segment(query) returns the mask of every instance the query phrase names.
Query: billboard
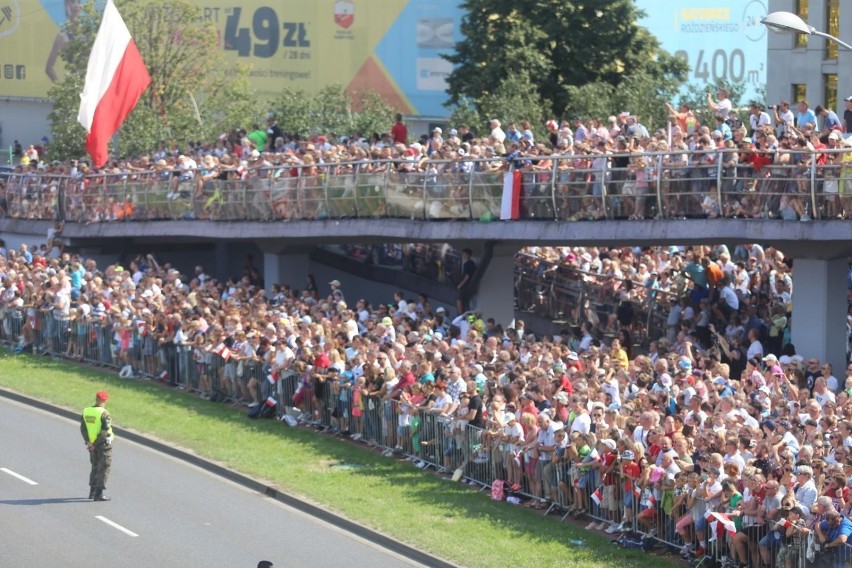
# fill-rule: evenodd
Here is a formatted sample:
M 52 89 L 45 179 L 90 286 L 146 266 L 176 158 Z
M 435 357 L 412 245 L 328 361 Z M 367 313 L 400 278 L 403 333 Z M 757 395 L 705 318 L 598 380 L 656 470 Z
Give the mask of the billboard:
M 639 22 L 659 39 L 663 48 L 686 59 L 690 66 L 689 82 L 703 86 L 715 83 L 722 79 L 735 83 L 744 82 L 746 86 L 744 102 L 757 97 L 759 90 L 766 85 L 767 28 L 759 22 L 767 13 L 767 0 L 678 0 L 673 2 L 666 0 L 636 0 L 636 4 L 647 15 Z
M 453 67 L 440 57 L 440 53 L 449 53 L 458 39 L 461 13 L 455 0 L 276 0 L 194 0 L 202 9 L 202 18 L 215 24 L 227 61 L 244 63 L 249 67 L 253 85 L 263 96 L 272 96 L 288 87 L 314 91 L 327 84 L 340 83 L 354 89 L 370 88 L 378 91 L 399 110 L 406 114 L 445 116 L 445 79 Z M 0 0 L 0 96 L 44 98 L 54 80 L 62 76 L 63 68 L 59 54 L 67 40 L 62 24 L 78 15 L 81 0 Z
M 453 67 L 439 56 L 451 52 L 460 35 L 461 11 L 458 0 L 198 0 L 203 18 L 214 23 L 227 60 L 248 65 L 254 87 L 267 97 L 290 87 L 314 91 L 327 84 L 340 83 L 354 89 L 370 88 L 378 91 L 403 114 L 446 117 L 446 78 Z M 755 96 L 766 80 L 766 28 L 758 22 L 766 13 L 766 0 L 635 0 L 646 15 L 640 22 L 659 38 L 664 48 L 685 58 L 691 66 L 689 81 L 703 85 L 722 79 L 747 82 L 746 100 Z M 53 80 L 63 75 L 60 51 L 67 40 L 62 25 L 77 16 L 81 2 L 105 0 L 0 0 L 0 96 L 44 98 Z

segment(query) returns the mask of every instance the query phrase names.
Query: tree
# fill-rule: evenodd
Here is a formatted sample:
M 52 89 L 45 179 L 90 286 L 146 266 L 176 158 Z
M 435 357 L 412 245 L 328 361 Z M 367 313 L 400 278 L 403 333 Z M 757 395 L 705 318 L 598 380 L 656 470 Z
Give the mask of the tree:
M 203 20 L 200 7 L 186 0 L 164 3 L 153 0 L 118 0 L 117 5 L 137 45 L 153 81 L 119 131 L 119 152 L 124 155 L 145 152 L 156 146 L 159 140 L 171 139 L 181 143 L 191 139 L 206 139 L 211 134 L 229 130 L 235 124 L 246 124 L 257 120 L 262 113 L 246 79 L 245 69 L 225 64 L 214 24 Z M 59 158 L 84 155 L 85 131 L 75 122 L 90 51 L 100 23 L 101 14 L 96 11 L 95 2 L 86 2 L 69 32 L 70 42 L 62 54 L 67 75 L 50 90 L 50 96 L 54 104 L 50 117 L 53 137 L 52 150 Z
M 675 93 L 686 77 L 687 63 L 662 51 L 656 38 L 636 23 L 641 14 L 631 0 L 589 0 L 580 4 L 560 0 L 465 0 L 460 6 L 468 12 L 460 27 L 465 39 L 457 43 L 455 53 L 443 57 L 457 66 L 448 78 L 449 104 L 454 105 L 467 98 L 482 112 L 482 102 L 500 89 L 506 79 L 522 70 L 530 78 L 523 90 L 538 95 L 545 106 L 544 115 L 564 117 L 568 114 L 587 114 L 582 109 L 595 110 L 596 116 L 604 117 L 615 110 L 610 106 L 604 113 L 600 105 L 618 94 L 619 90 L 626 87 L 641 99 L 630 101 L 630 106 L 646 105 L 648 109 L 659 107 Z
M 322 88 L 318 93 L 310 95 L 298 89 L 284 91 L 270 106 L 283 130 L 303 136 L 332 133 L 351 136 L 359 133 L 367 137 L 375 133 L 388 132 L 394 121 L 395 110 L 380 95 L 372 91 L 349 92 L 341 84 L 333 84 Z

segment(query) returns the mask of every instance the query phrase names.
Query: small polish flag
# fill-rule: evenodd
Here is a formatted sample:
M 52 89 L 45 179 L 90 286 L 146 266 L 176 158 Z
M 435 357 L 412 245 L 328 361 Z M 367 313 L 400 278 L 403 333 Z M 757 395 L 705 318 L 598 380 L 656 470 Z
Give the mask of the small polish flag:
M 264 402 L 265 406 L 273 407 L 277 406 L 278 402 L 274 397 L 270 396 Z
M 705 514 L 705 518 L 709 521 L 711 526 L 716 525 L 721 533 L 723 529 L 731 535 L 733 535 L 737 533 L 736 525 L 729 515 L 716 512 L 709 511 Z
M 591 494 L 591 498 L 595 503 L 596 505 L 600 506 L 602 499 L 602 494 L 600 490 L 600 488 L 598 488 Z
M 634 485 L 633 492 L 635 497 L 640 498 L 642 493 L 641 488 L 637 487 L 639 486 Z
M 87 71 L 78 114 L 78 121 L 88 132 L 86 147 L 96 168 L 103 166 L 108 158 L 108 142 L 136 105 L 139 99 L 150 83 L 151 79 L 136 45 L 126 25 L 112 0 L 108 0 L 105 7 L 103 17 L 89 57 Z
M 277 373 L 268 373 L 267 378 L 268 382 L 273 385 L 277 383 L 279 377 Z
M 220 343 L 213 352 L 220 356 L 223 360 L 227 362 L 231 357 L 231 353 L 229 349 L 223 344 L 225 343 Z
M 503 220 L 515 220 L 519 219 L 519 209 L 522 180 L 520 171 L 506 172 L 504 175 L 500 219 Z

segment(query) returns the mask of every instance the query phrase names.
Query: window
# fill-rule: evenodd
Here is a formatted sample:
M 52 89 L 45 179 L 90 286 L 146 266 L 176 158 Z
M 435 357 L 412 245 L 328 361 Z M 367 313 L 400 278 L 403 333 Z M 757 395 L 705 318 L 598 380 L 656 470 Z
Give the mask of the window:
M 837 106 L 838 78 L 837 74 L 823 74 L 824 86 L 824 104 L 825 108 L 834 110 Z
M 795 13 L 804 21 L 808 23 L 809 0 L 797 0 L 796 5 L 796 9 Z M 808 44 L 808 34 L 796 34 L 794 48 L 806 48 Z
M 840 32 L 839 27 L 839 22 L 840 0 L 826 0 L 826 11 L 827 33 L 837 38 Z M 825 55 L 825 59 L 832 60 L 836 60 L 838 56 L 838 46 L 837 42 L 830 40 L 826 40 Z
M 791 104 L 794 108 L 797 102 L 803 100 L 807 100 L 807 84 L 792 84 L 792 91 Z

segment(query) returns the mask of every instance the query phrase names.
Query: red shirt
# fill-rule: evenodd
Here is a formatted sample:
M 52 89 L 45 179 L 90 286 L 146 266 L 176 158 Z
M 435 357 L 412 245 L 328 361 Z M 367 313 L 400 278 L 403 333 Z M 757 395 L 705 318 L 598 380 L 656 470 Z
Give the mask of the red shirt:
M 570 380 L 566 374 L 562 374 L 560 378 L 560 384 L 562 391 L 569 395 L 573 395 L 574 391 L 573 390 L 573 386 Z
M 407 386 L 413 385 L 415 383 L 416 379 L 413 373 L 410 371 L 403 375 L 402 375 L 392 391 L 401 391 Z
M 325 369 L 331 366 L 329 356 L 325 353 L 320 353 L 315 359 L 313 364 L 315 368 L 320 369 Z
M 640 466 L 635 461 L 628 464 L 623 464 L 623 471 L 625 475 L 625 491 L 632 492 L 633 490 L 633 481 L 639 477 L 641 473 Z
M 395 123 L 391 130 L 391 133 L 394 143 L 407 144 L 407 127 L 402 123 Z
M 613 451 L 599 458 L 604 466 L 602 469 L 603 470 L 610 467 L 616 458 L 616 454 Z M 616 480 L 613 471 L 609 473 L 603 474 L 603 484 L 606 486 L 612 486 L 616 484 Z

